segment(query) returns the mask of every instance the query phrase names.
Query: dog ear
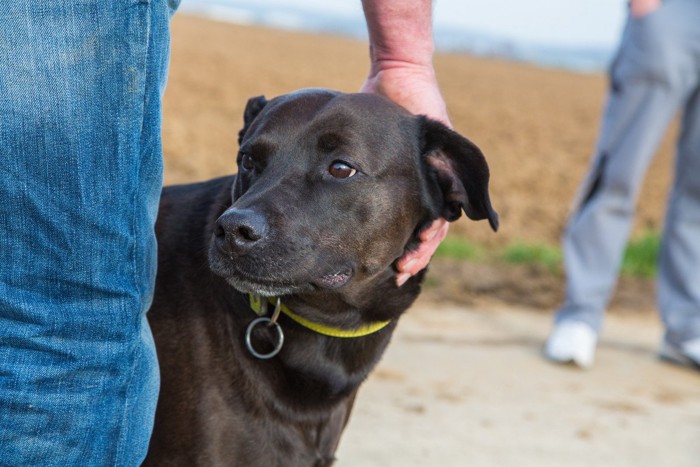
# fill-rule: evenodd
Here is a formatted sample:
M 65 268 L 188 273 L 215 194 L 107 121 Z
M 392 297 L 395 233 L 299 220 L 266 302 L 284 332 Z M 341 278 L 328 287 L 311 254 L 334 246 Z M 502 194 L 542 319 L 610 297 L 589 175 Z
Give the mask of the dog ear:
M 247 102 L 244 112 L 244 124 L 243 128 L 239 132 L 238 136 L 238 140 L 239 146 L 242 141 L 245 134 L 253 121 L 263 108 L 264 108 L 268 101 L 264 96 L 257 96 L 249 99 Z
M 488 219 L 491 228 L 496 231 L 499 225 L 497 213 L 492 208 L 488 191 L 489 169 L 485 159 L 479 148 L 470 141 L 439 122 L 425 117 L 419 117 L 421 125 L 421 154 L 423 167 L 431 185 L 430 189 L 440 215 L 450 222 L 457 220 L 461 215 L 462 209 L 471 220 Z

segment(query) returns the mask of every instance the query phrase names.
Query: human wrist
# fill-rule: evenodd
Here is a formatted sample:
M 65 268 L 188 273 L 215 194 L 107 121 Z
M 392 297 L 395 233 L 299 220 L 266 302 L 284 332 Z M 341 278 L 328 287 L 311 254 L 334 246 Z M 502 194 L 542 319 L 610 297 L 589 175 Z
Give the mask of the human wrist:
M 369 74 L 369 78 L 377 77 L 381 72 L 403 72 L 410 73 L 415 76 L 419 76 L 426 80 L 435 80 L 435 71 L 431 60 L 427 61 L 416 61 L 411 59 L 377 58 L 373 56 L 372 46 L 370 46 L 370 52 L 371 60 Z

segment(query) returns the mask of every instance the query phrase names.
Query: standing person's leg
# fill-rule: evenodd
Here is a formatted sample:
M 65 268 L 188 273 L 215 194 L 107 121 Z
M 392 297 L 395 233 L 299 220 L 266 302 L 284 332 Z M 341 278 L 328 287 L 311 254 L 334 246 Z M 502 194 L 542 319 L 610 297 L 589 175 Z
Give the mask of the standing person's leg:
M 694 364 L 700 368 L 700 30 L 694 33 L 698 60 L 696 72 L 697 86 L 685 108 L 682 129 L 679 139 L 674 188 L 670 197 L 661 249 L 658 283 L 659 305 L 666 332 L 661 356 L 682 363 Z M 700 21 L 700 6 L 698 4 L 696 21 Z
M 666 330 L 661 356 L 682 363 L 693 363 L 700 367 L 700 91 L 697 91 L 690 102 L 685 115 L 681 137 L 679 142 L 675 184 L 670 198 L 661 250 L 658 284 L 659 305 Z
M 556 327 L 545 348 L 546 355 L 556 361 L 572 361 L 584 367 L 592 364 L 597 337 L 602 325 L 604 313 L 617 280 L 618 270 L 633 221 L 639 189 L 649 163 L 669 122 L 680 105 L 685 93 L 677 75 L 674 61 L 678 38 L 668 30 L 673 26 L 665 4 L 661 9 L 640 19 L 630 18 L 623 36 L 619 54 L 611 72 L 611 88 L 599 138 L 597 155 L 581 191 L 581 200 L 566 229 L 563 241 L 567 281 L 566 302 L 556 315 Z
M 165 82 L 168 52 L 170 11 L 166 0 L 54 0 L 48 2 L 4 0 L 0 13 L 0 270 L 0 465 L 138 465 L 146 454 L 157 394 L 158 374 L 154 347 L 145 314 L 152 296 L 155 268 L 155 239 L 153 231 L 162 173 L 160 134 L 161 92 Z

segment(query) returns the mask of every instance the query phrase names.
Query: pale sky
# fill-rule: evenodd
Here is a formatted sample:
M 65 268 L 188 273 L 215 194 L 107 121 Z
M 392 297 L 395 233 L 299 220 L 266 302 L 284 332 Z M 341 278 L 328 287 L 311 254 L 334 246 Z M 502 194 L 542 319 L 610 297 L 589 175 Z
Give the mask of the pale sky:
M 485 33 L 498 38 L 532 42 L 542 45 L 573 46 L 587 46 L 611 48 L 616 44 L 624 22 L 627 0 L 434 0 L 434 22 L 436 30 L 441 26 L 457 27 L 470 32 Z M 293 27 L 300 21 L 299 17 L 284 11 L 284 7 L 343 16 L 349 19 L 362 20 L 361 0 L 239 0 L 183 0 L 183 9 L 197 4 L 224 5 L 231 8 L 227 11 L 221 11 L 221 16 L 228 16 L 230 20 L 245 21 L 249 14 L 243 9 L 236 11 L 235 5 L 239 3 L 254 5 L 256 9 L 266 9 L 266 20 L 275 24 Z
M 612 46 L 616 44 L 624 22 L 627 0 L 440 0 L 435 0 L 434 9 L 434 22 L 436 26 L 441 24 L 464 27 L 475 31 L 486 32 L 507 38 L 559 45 L 575 45 Z M 343 2 L 343 0 L 325 0 L 330 3 Z

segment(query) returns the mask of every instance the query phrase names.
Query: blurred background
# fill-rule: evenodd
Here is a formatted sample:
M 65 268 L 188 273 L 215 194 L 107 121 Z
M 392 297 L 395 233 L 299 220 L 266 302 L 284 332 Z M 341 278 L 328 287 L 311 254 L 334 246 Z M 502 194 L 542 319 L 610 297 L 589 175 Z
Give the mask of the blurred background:
M 525 2 L 516 0 L 439 0 L 434 3 L 434 35 L 438 50 L 445 52 L 464 52 L 532 62 L 543 65 L 556 66 L 577 70 L 599 70 L 606 66 L 623 25 L 626 6 L 625 0 L 537 0 Z M 182 3 L 182 10 L 233 23 L 262 25 L 289 30 L 339 34 L 366 40 L 366 29 L 359 2 L 343 0 L 260 0 L 256 1 L 218 0 L 189 0 Z
M 564 288 L 559 242 L 575 193 L 592 155 L 607 88 L 606 70 L 626 18 L 625 0 L 435 0 L 436 71 L 455 128 L 483 149 L 491 169 L 491 197 L 502 223 L 498 233 L 492 233 L 485 222 L 457 221 L 432 262 L 421 298 L 403 319 L 382 364 L 362 390 L 339 453 L 339 466 L 678 466 L 700 466 L 700 385 L 695 374 L 659 363 L 655 357 L 661 333 L 655 312 L 653 276 L 660 229 L 672 173 L 673 137 L 678 125 L 672 125 L 650 169 L 639 203 L 637 221 L 599 348 L 596 368 L 586 373 L 545 363 L 540 352 Z M 184 0 L 172 23 L 171 69 L 165 97 L 163 131 L 166 183 L 185 183 L 233 173 L 244 106 L 249 97 L 260 95 L 271 97 L 305 87 L 324 87 L 355 93 L 363 83 L 369 67 L 365 27 L 359 0 Z
M 491 196 L 501 219 L 501 230 L 494 235 L 485 223 L 474 223 L 463 219 L 455 223 L 433 262 L 433 269 L 449 267 L 450 274 L 431 274 L 429 284 L 439 297 L 466 304 L 494 298 L 549 311 L 558 305 L 562 295 L 560 239 L 576 190 L 593 151 L 607 84 L 605 72 L 624 24 L 627 6 L 624 0 L 534 0 L 526 3 L 514 0 L 439 0 L 434 3 L 435 36 L 438 50 L 435 66 L 455 129 L 474 141 L 486 155 L 492 171 Z M 174 21 L 171 72 L 165 100 L 164 136 L 167 183 L 189 182 L 233 172 L 237 148 L 236 137 L 247 98 L 263 94 L 270 97 L 304 87 L 326 87 L 354 93 L 364 81 L 368 67 L 365 26 L 359 1 L 335 0 L 184 0 Z M 648 285 L 653 274 L 661 222 L 671 174 L 673 127 L 653 164 L 640 201 L 638 219 L 625 263 L 623 280 L 613 305 L 635 309 L 653 309 L 653 288 Z

